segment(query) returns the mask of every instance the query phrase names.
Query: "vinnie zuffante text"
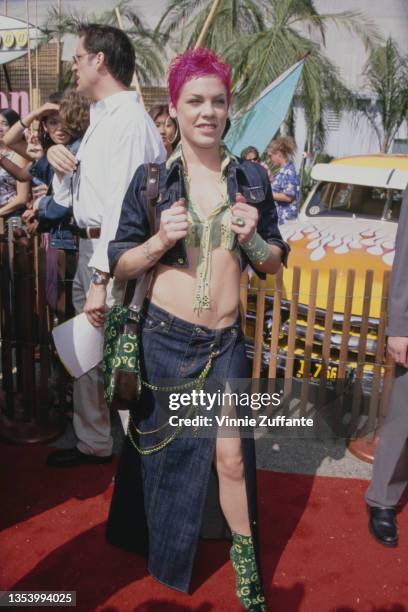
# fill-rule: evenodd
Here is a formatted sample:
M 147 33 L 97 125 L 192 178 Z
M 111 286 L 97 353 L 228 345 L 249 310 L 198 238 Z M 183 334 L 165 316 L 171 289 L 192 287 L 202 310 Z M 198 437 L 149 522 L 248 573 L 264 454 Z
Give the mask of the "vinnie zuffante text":
M 281 403 L 281 393 L 228 393 L 219 391 L 210 393 L 203 390 L 193 390 L 188 393 L 170 393 L 169 398 L 169 409 L 174 412 L 181 408 L 194 407 L 203 410 L 218 412 L 218 408 L 245 406 L 255 411 L 272 407 L 278 408 Z M 273 417 L 267 414 L 258 414 L 252 416 L 239 417 L 217 414 L 213 416 L 198 414 L 192 417 L 182 417 L 178 415 L 170 415 L 169 420 L 169 425 L 178 427 L 182 425 L 189 427 L 210 427 L 215 424 L 221 427 L 303 427 L 313 427 L 313 419 L 304 417 L 294 418 L 289 418 L 283 415 L 277 415 Z

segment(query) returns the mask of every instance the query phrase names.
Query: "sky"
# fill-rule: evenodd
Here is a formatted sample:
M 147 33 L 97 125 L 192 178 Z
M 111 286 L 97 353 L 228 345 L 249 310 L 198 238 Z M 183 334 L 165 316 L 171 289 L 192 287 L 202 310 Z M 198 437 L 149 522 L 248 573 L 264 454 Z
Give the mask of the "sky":
M 114 0 L 62 0 L 62 6 L 63 10 L 73 9 L 82 12 L 88 11 L 91 12 L 102 12 L 114 6 Z M 155 26 L 166 5 L 166 0 L 134 0 L 133 5 L 139 8 L 147 22 L 151 26 Z M 26 0 L 8 0 L 8 16 L 24 19 L 26 18 Z M 37 0 L 39 22 L 46 17 L 49 7 L 56 6 L 56 0 L 52 1 L 48 0 Z M 35 14 L 35 4 L 34 0 L 29 0 L 29 6 L 30 16 Z M 4 0 L 0 0 L 0 12 L 3 13 L 4 7 Z

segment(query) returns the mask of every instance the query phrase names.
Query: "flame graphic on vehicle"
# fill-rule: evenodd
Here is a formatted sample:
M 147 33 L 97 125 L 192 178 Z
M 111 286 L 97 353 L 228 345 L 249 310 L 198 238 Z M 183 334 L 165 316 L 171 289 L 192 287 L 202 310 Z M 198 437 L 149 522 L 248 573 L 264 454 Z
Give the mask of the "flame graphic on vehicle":
M 343 228 L 341 226 L 337 228 L 324 228 L 309 223 L 304 225 L 296 224 L 296 228 L 290 229 L 288 223 L 283 233 L 285 240 L 292 242 L 307 239 L 307 244 L 306 248 L 311 251 L 310 256 L 310 261 L 318 261 L 324 259 L 328 254 L 328 247 L 331 247 L 335 255 L 341 255 L 349 253 L 353 250 L 358 250 L 362 249 L 369 254 L 380 257 L 387 266 L 392 266 L 395 253 L 395 242 L 391 237 L 388 231 L 381 229 L 372 229 L 368 227 L 363 230 L 359 227 L 353 230 L 349 227 Z

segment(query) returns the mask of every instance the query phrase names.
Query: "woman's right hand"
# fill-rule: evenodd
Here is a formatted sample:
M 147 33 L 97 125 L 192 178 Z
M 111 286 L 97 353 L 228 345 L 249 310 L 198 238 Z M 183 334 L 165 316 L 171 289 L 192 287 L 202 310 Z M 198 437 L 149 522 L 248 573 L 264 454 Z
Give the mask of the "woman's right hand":
M 40 120 L 48 114 L 52 113 L 59 112 L 59 107 L 56 103 L 47 102 L 35 110 L 33 110 L 22 118 L 22 124 L 28 128 L 34 120 Z
M 162 213 L 158 235 L 165 249 L 171 249 L 177 241 L 186 237 L 188 226 L 188 219 L 185 198 L 180 198 L 168 209 Z
M 63 174 L 74 171 L 78 163 L 78 161 L 74 155 L 62 144 L 58 144 L 50 147 L 47 152 L 47 158 L 50 164 L 56 172 Z
M 45 116 L 51 113 L 59 112 L 59 105 L 51 102 L 46 102 L 37 109 L 33 110 L 30 114 L 31 118 L 32 116 L 32 120 L 35 118 L 40 119 L 44 116 Z

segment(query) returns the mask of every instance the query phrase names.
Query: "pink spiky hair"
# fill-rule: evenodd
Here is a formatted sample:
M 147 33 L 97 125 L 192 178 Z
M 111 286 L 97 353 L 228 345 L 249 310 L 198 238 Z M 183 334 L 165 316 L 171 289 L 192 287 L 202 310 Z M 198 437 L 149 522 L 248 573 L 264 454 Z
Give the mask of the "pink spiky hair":
M 178 55 L 173 59 L 170 65 L 168 75 L 168 86 L 170 98 L 173 105 L 176 106 L 183 86 L 187 82 L 192 79 L 204 76 L 218 76 L 226 88 L 228 104 L 230 103 L 231 95 L 231 70 L 229 65 L 223 62 L 219 56 L 211 50 L 204 48 L 198 48 Z

